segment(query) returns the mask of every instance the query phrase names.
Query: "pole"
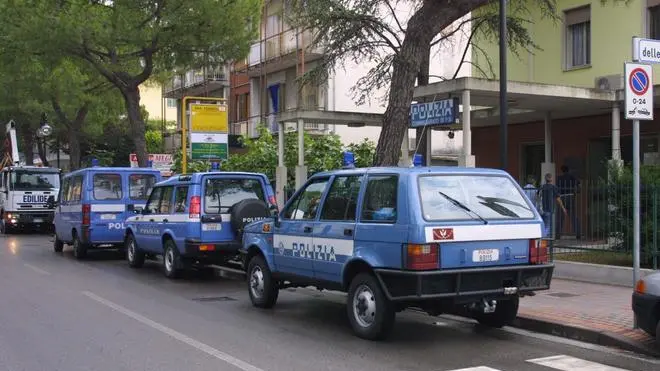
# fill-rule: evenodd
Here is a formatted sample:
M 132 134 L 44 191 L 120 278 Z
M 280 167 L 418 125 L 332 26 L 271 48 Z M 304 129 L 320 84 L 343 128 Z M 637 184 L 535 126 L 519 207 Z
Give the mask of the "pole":
M 506 4 L 506 0 L 500 0 L 499 19 L 500 17 L 499 32 L 500 42 L 499 47 L 500 71 L 499 75 L 500 79 L 500 148 L 501 164 L 502 170 L 506 171 L 508 167 L 507 138 L 508 138 L 507 131 L 507 56 L 507 19 L 506 15 L 507 11 Z
M 640 264 L 640 142 L 640 125 L 639 120 L 634 120 L 633 123 L 633 195 L 634 199 L 633 216 L 634 233 L 633 246 L 633 288 L 639 278 Z

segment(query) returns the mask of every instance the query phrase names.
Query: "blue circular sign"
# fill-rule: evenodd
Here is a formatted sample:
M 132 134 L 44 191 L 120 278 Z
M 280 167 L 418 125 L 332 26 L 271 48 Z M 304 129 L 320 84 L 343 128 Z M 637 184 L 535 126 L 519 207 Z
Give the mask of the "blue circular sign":
M 649 87 L 649 82 L 650 80 L 648 74 L 641 68 L 635 68 L 631 73 L 629 79 L 629 85 L 632 91 L 637 95 L 644 95 L 648 91 Z

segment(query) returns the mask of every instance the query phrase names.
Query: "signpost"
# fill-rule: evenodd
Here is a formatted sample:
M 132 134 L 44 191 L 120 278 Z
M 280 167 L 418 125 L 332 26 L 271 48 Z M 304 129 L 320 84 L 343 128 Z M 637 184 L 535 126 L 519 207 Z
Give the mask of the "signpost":
M 633 61 L 636 63 L 625 63 L 624 67 L 625 87 L 625 118 L 633 121 L 633 196 L 634 200 L 633 215 L 634 236 L 633 241 L 633 288 L 639 278 L 640 274 L 640 146 L 640 120 L 652 121 L 654 117 L 653 89 L 653 71 L 651 63 L 655 64 L 660 63 L 660 41 L 644 39 L 634 37 L 632 41 Z M 637 322 L 635 318 L 635 327 L 637 327 Z

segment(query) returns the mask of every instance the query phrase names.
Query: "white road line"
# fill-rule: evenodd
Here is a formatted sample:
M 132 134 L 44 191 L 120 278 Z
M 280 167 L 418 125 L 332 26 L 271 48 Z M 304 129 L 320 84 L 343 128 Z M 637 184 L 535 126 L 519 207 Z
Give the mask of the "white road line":
M 45 275 L 50 275 L 50 273 L 40 268 L 35 266 L 28 263 L 24 263 L 24 266 L 40 274 Z
M 567 371 L 630 371 L 628 370 L 609 366 L 573 357 L 565 355 L 557 355 L 548 357 L 526 360 L 528 362 L 544 366 L 558 370 Z
M 500 371 L 500 370 L 484 366 L 476 366 L 478 367 L 462 368 L 463 369 L 449 370 L 450 371 Z
M 88 291 L 83 291 L 82 294 L 93 300 L 110 308 L 154 329 L 155 329 L 205 353 L 245 371 L 265 371 L 257 367 L 216 349 L 208 345 L 191 338 L 168 327 L 147 318 L 124 307 L 114 303 Z

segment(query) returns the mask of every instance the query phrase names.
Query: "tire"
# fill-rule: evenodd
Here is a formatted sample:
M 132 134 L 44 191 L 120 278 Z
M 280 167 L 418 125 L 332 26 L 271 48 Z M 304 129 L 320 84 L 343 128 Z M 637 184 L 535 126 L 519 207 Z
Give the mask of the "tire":
M 253 306 L 266 309 L 271 308 L 276 304 L 278 297 L 279 289 L 265 260 L 262 255 L 256 255 L 248 262 L 247 277 L 248 293 Z
M 163 267 L 164 273 L 167 278 L 174 279 L 178 278 L 180 276 L 181 268 L 181 264 L 180 260 L 179 253 L 175 244 L 171 239 L 167 239 L 164 244 L 163 261 Z
M 138 247 L 133 234 L 129 234 L 126 238 L 125 243 L 126 258 L 130 267 L 133 268 L 140 268 L 144 265 L 145 259 L 145 254 Z
M 63 251 L 64 245 L 63 241 L 59 240 L 56 233 L 54 235 L 53 251 L 57 253 L 61 253 Z
M 86 245 L 84 245 L 80 239 L 77 234 L 74 234 L 73 249 L 73 253 L 75 258 L 79 260 L 84 260 L 87 256 L 88 249 Z
M 657 349 L 660 350 L 660 320 L 659 320 L 656 327 L 655 340 Z
M 388 300 L 380 285 L 374 276 L 368 273 L 360 273 L 351 281 L 348 293 L 347 304 L 347 311 L 350 323 L 356 336 L 369 340 L 382 340 L 386 338 L 392 330 L 395 320 L 396 313 L 394 309 L 394 305 Z
M 516 296 L 507 300 L 498 301 L 495 312 L 486 314 L 487 313 L 481 313 L 476 316 L 476 320 L 482 325 L 495 328 L 501 328 L 512 323 L 516 319 L 519 306 L 519 297 Z

